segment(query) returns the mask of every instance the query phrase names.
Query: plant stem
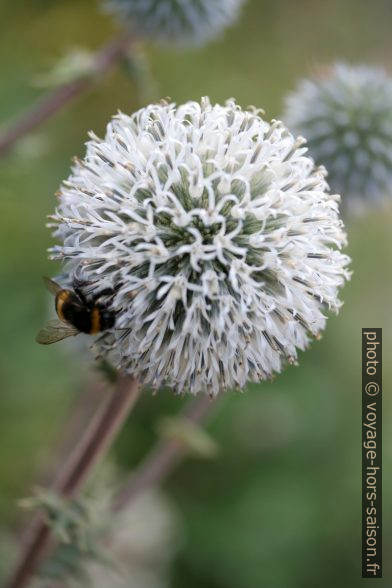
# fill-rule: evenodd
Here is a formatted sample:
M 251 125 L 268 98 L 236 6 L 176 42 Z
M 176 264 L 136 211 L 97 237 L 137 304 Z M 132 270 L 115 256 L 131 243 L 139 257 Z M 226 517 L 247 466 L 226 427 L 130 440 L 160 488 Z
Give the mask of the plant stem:
M 141 493 L 147 488 L 164 480 L 172 471 L 186 453 L 186 447 L 181 441 L 175 440 L 169 440 L 165 441 L 160 441 L 143 460 L 139 467 L 134 471 L 129 479 L 118 492 L 114 499 L 112 507 L 114 511 L 118 512 L 126 507 Z M 212 400 L 206 394 L 190 402 L 186 407 L 182 416 L 193 423 L 202 423 L 211 412 L 211 408 L 216 406 L 217 402 Z
M 96 76 L 104 73 L 116 64 L 124 55 L 134 39 L 128 32 L 113 40 L 103 47 L 96 55 L 92 67 L 92 71 L 93 75 L 77 78 L 42 96 L 38 101 L 11 124 L 0 136 L 0 156 L 5 154 L 17 141 L 37 127 L 58 111 L 70 101 L 82 93 L 91 86 Z
M 71 497 L 75 495 L 98 460 L 105 454 L 131 410 L 139 395 L 139 382 L 131 376 L 120 377 L 115 390 L 105 402 L 102 408 L 98 412 L 75 448 L 69 459 L 53 484 L 53 490 L 64 497 Z M 50 529 L 47 525 L 44 516 L 37 516 L 31 525 L 15 571 L 6 588 L 24 588 L 28 583 L 52 545 Z

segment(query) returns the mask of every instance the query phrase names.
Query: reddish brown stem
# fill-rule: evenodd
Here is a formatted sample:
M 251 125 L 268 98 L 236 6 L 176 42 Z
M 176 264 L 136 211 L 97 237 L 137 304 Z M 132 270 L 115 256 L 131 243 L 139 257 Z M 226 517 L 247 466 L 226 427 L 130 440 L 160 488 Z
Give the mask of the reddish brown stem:
M 119 511 L 126 507 L 135 498 L 147 488 L 159 483 L 167 477 L 186 453 L 186 448 L 182 442 L 176 440 L 160 441 L 143 460 L 139 467 L 133 472 L 130 478 L 119 491 L 113 502 L 113 510 Z M 202 423 L 210 413 L 212 408 L 217 404 L 207 396 L 204 395 L 188 404 L 182 416 L 193 423 Z
M 33 130 L 49 118 L 58 111 L 70 101 L 85 91 L 93 82 L 96 76 L 104 73 L 112 67 L 123 57 L 134 38 L 128 33 L 113 40 L 101 49 L 97 54 L 92 65 L 92 75 L 79 78 L 63 85 L 53 91 L 49 92 L 40 98 L 37 103 L 30 108 L 11 124 L 0 136 L 0 156 L 6 153 L 14 144 L 18 140 Z
M 104 455 L 117 434 L 133 406 L 139 394 L 139 386 L 138 381 L 130 376 L 120 378 L 115 391 L 107 400 L 97 414 L 75 448 L 68 461 L 53 484 L 53 490 L 64 497 L 71 497 L 78 491 L 98 459 Z M 43 516 L 37 516 L 32 524 L 15 571 L 7 586 L 9 588 L 24 588 L 38 568 L 51 546 L 51 534 Z

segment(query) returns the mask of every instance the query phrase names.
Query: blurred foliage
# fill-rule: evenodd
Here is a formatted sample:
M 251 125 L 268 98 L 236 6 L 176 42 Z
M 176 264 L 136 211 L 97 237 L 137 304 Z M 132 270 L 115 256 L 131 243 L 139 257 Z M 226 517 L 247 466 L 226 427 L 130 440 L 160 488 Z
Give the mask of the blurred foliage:
M 84 569 L 89 561 L 96 561 L 105 566 L 113 567 L 114 563 L 107 554 L 100 542 L 110 527 L 110 520 L 106 502 L 88 499 L 84 496 L 72 499 L 66 499 L 50 490 L 42 489 L 36 489 L 34 495 L 20 501 L 20 507 L 43 514 L 54 538 L 59 544 L 52 555 L 44 564 L 40 574 L 44 578 L 59 580 L 66 578 L 80 578 L 85 586 L 88 584 Z
M 219 448 L 212 436 L 208 434 L 204 428 L 193 423 L 188 419 L 179 415 L 172 417 L 164 417 L 158 421 L 157 431 L 161 438 L 166 440 L 179 442 L 184 447 L 185 451 L 198 456 L 208 458 L 215 458 L 219 453 Z
M 94 63 L 94 52 L 75 47 L 72 48 L 58 60 L 56 60 L 52 68 L 45 72 L 37 75 L 33 80 L 33 85 L 39 88 L 49 88 L 58 86 L 73 81 L 82 77 L 93 77 L 95 72 Z
M 220 448 L 219 458 L 209 461 L 187 460 L 165 485 L 182 513 L 187 537 L 173 570 L 172 588 L 248 588 L 356 587 L 361 584 L 360 522 L 361 398 L 361 327 L 384 327 L 384 385 L 387 392 L 392 377 L 392 365 L 387 361 L 392 344 L 392 275 L 392 208 L 349 223 L 348 228 L 354 276 L 342 294 L 346 303 L 339 317 L 330 319 L 324 338 L 301 356 L 299 367 L 291 367 L 273 382 L 250 387 L 244 395 L 227 394 L 210 429 Z M 35 344 L 34 336 L 46 318 L 49 302 L 43 290 L 41 275 L 55 275 L 56 267 L 48 262 L 45 251 L 52 241 L 44 219 L 55 207 L 54 193 L 68 173 L 71 155 L 82 155 L 89 128 L 101 135 L 110 116 L 119 109 L 129 113 L 140 106 L 141 94 L 133 79 L 120 67 L 22 142 L 0 164 L 0 278 L 1 282 L 0 365 L 0 517 L 4 529 L 21 523 L 15 500 L 27 494 L 43 470 L 75 400 L 83 393 L 90 373 L 65 342 L 45 349 Z M 253 0 L 246 6 L 239 26 L 228 32 L 224 39 L 199 51 L 176 52 L 148 46 L 146 52 L 159 94 L 181 101 L 207 95 L 218 102 L 234 95 L 240 104 L 262 106 L 269 117 L 280 116 L 283 95 L 314 66 L 338 59 L 379 64 L 390 70 L 392 39 L 390 32 L 392 5 L 385 0 L 332 0 L 328 2 L 301 0 Z M 97 48 L 114 34 L 114 26 L 90 0 L 2 0 L 0 30 L 0 127 L 41 95 L 31 82 L 72 47 Z M 120 465 L 128 472 L 156 439 L 156 421 L 162 416 L 175 414 L 186 401 L 165 391 L 154 397 L 147 391 L 118 439 L 114 452 Z M 392 433 L 384 427 L 384 554 L 391 548 Z M 391 563 L 385 556 L 383 586 L 390 586 Z M 384 422 L 392 417 L 391 399 L 385 393 Z

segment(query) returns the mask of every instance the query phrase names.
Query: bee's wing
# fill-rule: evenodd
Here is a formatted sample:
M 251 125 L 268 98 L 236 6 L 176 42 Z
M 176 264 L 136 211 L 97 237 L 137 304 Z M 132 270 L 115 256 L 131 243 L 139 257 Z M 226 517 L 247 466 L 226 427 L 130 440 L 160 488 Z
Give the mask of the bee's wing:
M 61 290 L 61 287 L 55 282 L 49 278 L 45 276 L 44 275 L 43 280 L 45 285 L 48 291 L 55 295 L 56 295 L 59 290 Z
M 62 340 L 68 337 L 78 335 L 79 331 L 71 325 L 61 321 L 55 319 L 50 321 L 49 321 L 45 327 L 39 331 L 36 337 L 36 342 L 40 344 L 46 345 L 54 343 Z

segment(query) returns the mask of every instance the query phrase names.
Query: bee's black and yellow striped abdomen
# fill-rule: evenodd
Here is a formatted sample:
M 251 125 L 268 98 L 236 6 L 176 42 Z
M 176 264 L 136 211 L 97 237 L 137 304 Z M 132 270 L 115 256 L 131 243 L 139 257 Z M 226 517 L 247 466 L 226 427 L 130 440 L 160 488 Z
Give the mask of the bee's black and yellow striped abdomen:
M 49 292 L 55 296 L 55 309 L 60 320 L 52 320 L 37 334 L 36 341 L 41 344 L 46 345 L 60 341 L 68 337 L 83 333 L 93 335 L 115 327 L 116 312 L 108 306 L 113 299 L 114 290 L 106 287 L 97 293 L 87 296 L 84 290 L 84 283 L 74 278 L 73 289 L 63 288 L 52 279 L 44 277 L 44 282 Z M 85 285 L 91 285 L 91 281 Z
M 102 330 L 101 311 L 98 307 L 96 307 L 96 306 L 92 308 L 91 313 L 91 325 L 90 334 L 95 334 L 101 331 Z
M 71 290 L 62 289 L 57 292 L 55 302 L 55 306 L 58 317 L 62 320 L 70 324 L 81 332 L 89 334 L 95 334 L 114 326 L 114 314 L 96 305 L 87 305 L 81 301 L 79 297 Z
M 68 321 L 67 320 L 64 314 L 64 304 L 65 306 L 65 312 L 67 309 L 67 307 L 72 296 L 72 292 L 68 290 L 61 290 L 56 294 L 55 305 L 56 311 L 59 318 L 64 321 Z

